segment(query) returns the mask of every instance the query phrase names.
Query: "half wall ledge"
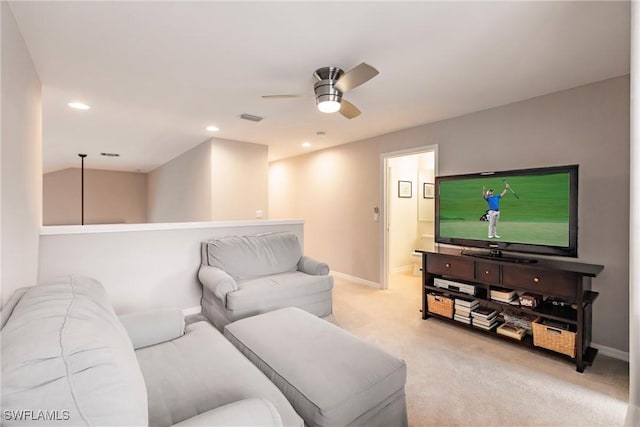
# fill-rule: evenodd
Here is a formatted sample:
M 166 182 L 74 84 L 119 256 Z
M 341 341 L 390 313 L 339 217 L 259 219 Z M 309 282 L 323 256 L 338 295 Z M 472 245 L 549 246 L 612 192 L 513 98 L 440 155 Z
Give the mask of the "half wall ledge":
M 287 220 L 247 220 L 225 221 L 187 222 L 163 223 L 118 224 L 77 225 L 45 226 L 41 227 L 40 235 L 88 234 L 95 233 L 110 233 L 123 232 L 146 231 L 174 230 L 187 229 L 220 228 L 250 227 L 278 225 L 304 225 L 304 220 L 291 219 Z

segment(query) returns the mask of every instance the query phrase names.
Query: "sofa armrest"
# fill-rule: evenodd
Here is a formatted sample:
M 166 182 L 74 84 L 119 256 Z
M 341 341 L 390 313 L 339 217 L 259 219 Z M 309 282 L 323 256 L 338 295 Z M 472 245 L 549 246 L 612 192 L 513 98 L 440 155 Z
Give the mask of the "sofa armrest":
M 22 297 L 31 287 L 17 288 L 16 290 L 5 304 L 0 311 L 1 323 L 0 328 L 3 328 L 13 312 L 15 307 Z
M 251 398 L 234 402 L 208 411 L 174 425 L 175 427 L 194 426 L 260 426 L 281 427 L 283 424 L 280 416 L 277 410 L 272 403 L 265 399 Z
M 328 275 L 330 270 L 328 264 L 316 260 L 312 258 L 306 256 L 302 256 L 298 263 L 297 267 L 299 271 L 312 275 Z
M 157 310 L 134 313 L 118 316 L 128 334 L 132 342 L 134 349 L 151 346 L 175 339 L 183 335 L 185 326 L 184 313 L 179 309 L 159 309 Z
M 226 295 L 227 293 L 238 290 L 238 286 L 236 282 L 231 276 L 221 269 L 217 267 L 207 266 L 204 265 L 199 268 L 198 277 L 201 283 L 208 289 L 218 298 L 225 303 Z

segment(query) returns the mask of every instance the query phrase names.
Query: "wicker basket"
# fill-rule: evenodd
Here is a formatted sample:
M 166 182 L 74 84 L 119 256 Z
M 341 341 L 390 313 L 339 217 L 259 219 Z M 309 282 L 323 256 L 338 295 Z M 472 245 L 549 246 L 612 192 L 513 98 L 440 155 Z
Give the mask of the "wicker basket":
M 450 297 L 443 295 L 437 294 L 433 294 L 429 293 L 427 296 L 427 302 L 428 312 L 436 314 L 449 318 L 453 318 L 454 308 L 454 299 Z
M 569 356 L 575 359 L 576 349 L 576 333 L 569 330 L 565 330 L 542 324 L 538 321 L 532 322 L 533 332 L 533 337 L 534 345 L 558 352 Z

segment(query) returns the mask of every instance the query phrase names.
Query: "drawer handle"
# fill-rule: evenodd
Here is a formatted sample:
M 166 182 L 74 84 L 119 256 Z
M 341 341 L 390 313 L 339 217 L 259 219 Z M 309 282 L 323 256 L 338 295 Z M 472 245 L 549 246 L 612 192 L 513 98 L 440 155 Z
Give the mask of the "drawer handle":
M 446 263 L 445 266 L 447 268 L 451 267 L 451 264 L 450 263 Z
M 490 274 L 490 271 L 489 270 L 485 270 L 485 274 L 488 275 Z
M 538 277 L 533 277 L 533 281 L 534 283 L 538 283 L 540 282 L 540 278 Z

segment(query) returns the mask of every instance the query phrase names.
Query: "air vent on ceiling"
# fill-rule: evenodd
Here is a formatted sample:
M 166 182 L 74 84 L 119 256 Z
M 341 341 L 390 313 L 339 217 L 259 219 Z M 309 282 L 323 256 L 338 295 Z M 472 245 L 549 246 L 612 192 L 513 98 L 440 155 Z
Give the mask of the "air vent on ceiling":
M 264 119 L 261 117 L 244 113 L 240 115 L 241 119 L 257 122 L 258 122 Z
M 102 156 L 111 157 L 118 157 L 121 155 L 117 153 L 102 152 L 100 153 Z

